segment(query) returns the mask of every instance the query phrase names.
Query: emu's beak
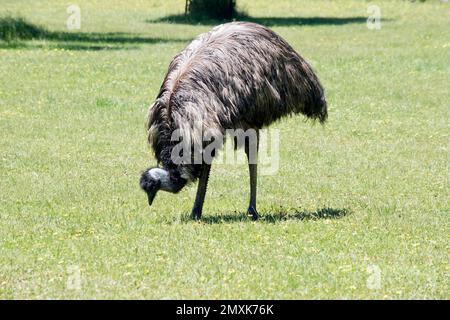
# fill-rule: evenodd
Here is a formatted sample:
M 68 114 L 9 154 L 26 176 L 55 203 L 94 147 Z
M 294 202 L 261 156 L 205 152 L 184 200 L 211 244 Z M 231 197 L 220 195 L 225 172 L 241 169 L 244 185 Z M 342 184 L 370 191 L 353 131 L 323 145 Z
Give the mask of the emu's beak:
M 149 206 L 151 206 L 154 199 L 156 195 L 156 191 L 152 192 L 149 192 L 147 193 Z

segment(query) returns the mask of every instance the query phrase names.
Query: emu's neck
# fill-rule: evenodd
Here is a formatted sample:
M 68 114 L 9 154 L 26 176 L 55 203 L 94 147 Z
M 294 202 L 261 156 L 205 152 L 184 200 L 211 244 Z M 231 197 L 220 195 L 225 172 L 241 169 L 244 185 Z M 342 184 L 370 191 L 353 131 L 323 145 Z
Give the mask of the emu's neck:
M 163 190 L 168 192 L 175 193 L 179 192 L 186 184 L 188 180 L 181 177 L 177 171 L 160 168 L 152 168 L 148 170 L 148 175 L 151 180 L 159 182 L 159 189 Z
M 196 180 L 199 175 L 201 165 L 194 164 L 194 159 L 181 159 L 176 157 L 181 157 L 179 148 L 182 141 L 176 141 L 172 140 L 172 134 L 178 128 L 174 128 L 174 123 L 167 124 L 162 119 L 158 119 L 153 122 L 152 126 L 154 134 L 152 141 L 152 146 L 159 164 L 160 162 L 165 170 L 169 172 L 169 180 L 172 180 L 174 176 L 182 178 L 188 182 Z
M 173 157 L 177 157 L 176 151 L 173 155 L 174 147 L 178 142 L 169 141 L 161 148 L 160 153 L 156 155 L 159 162 L 161 162 L 166 172 L 170 172 L 168 176 L 170 181 L 170 176 L 174 176 L 178 178 L 182 178 L 189 182 L 197 180 L 200 170 L 199 165 L 195 165 L 193 159 L 186 159 L 187 161 L 174 161 Z
M 149 175 L 155 180 L 160 181 L 162 190 L 170 192 L 172 191 L 173 187 L 170 180 L 170 176 L 168 171 L 160 168 L 154 168 L 149 171 Z

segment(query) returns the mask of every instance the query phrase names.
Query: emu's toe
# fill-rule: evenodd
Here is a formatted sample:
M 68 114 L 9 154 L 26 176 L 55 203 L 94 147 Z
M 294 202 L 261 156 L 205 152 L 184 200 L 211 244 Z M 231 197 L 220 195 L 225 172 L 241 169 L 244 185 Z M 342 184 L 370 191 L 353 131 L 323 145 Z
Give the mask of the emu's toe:
M 247 215 L 251 217 L 253 221 L 254 220 L 257 220 L 259 216 L 258 213 L 254 207 L 249 207 L 247 213 Z
M 201 216 L 201 212 L 198 212 L 200 211 L 194 209 L 191 214 L 191 219 L 194 220 L 200 220 Z

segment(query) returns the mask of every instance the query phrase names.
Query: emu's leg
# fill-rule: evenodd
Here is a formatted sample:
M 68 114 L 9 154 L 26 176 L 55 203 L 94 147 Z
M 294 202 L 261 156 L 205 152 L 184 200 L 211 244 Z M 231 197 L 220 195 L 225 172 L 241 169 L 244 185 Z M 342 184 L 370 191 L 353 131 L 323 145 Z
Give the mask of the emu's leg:
M 257 158 L 259 146 L 259 133 L 260 132 L 256 131 L 256 141 L 249 141 L 245 146 L 245 151 L 247 156 L 249 168 L 250 178 L 250 200 L 248 209 L 247 214 L 252 217 L 253 221 L 258 219 L 258 213 L 256 209 L 257 180 Z
M 191 215 L 192 219 L 197 220 L 201 218 L 202 210 L 206 192 L 209 175 L 211 166 L 210 164 L 203 164 L 203 166 L 199 179 L 197 192 L 195 201 L 194 206 L 192 210 L 192 214 Z

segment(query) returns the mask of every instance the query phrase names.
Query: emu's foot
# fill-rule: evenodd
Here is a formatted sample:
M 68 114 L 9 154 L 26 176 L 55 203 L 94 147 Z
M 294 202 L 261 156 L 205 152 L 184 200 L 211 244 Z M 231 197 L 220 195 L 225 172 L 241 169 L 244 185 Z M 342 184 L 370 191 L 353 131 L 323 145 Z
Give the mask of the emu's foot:
M 258 220 L 259 216 L 258 213 L 254 207 L 249 207 L 247 211 L 247 215 L 251 217 L 253 221 Z
M 191 215 L 191 219 L 195 221 L 196 221 L 200 220 L 202 212 L 199 210 L 193 209 Z

